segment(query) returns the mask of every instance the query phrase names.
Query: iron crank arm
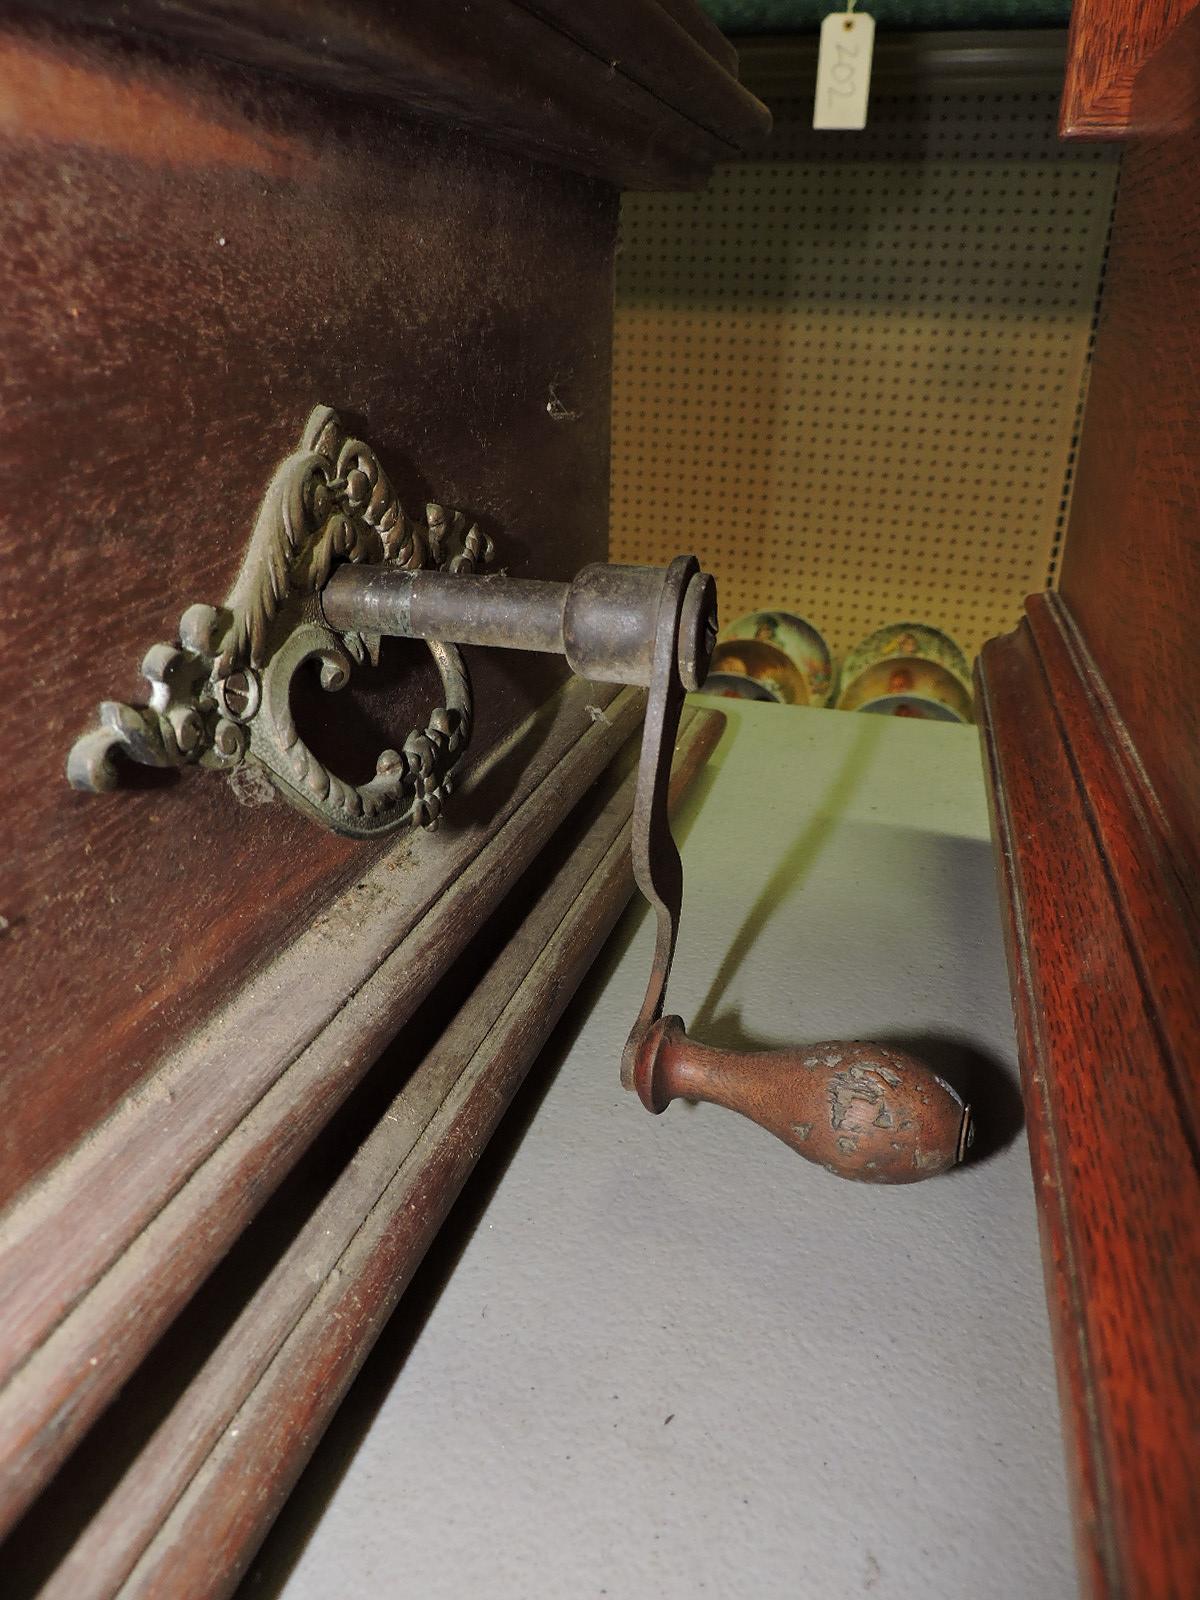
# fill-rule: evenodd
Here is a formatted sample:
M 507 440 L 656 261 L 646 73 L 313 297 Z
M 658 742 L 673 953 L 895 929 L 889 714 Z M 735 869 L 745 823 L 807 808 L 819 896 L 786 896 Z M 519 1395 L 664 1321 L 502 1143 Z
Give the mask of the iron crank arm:
M 635 799 L 632 858 L 637 882 L 658 915 L 654 962 L 646 997 L 624 1052 L 622 1078 L 655 1113 L 677 1096 L 713 1101 L 746 1115 L 833 1172 L 870 1182 L 910 1182 L 946 1169 L 960 1159 L 971 1129 L 968 1108 L 925 1064 L 879 1045 L 837 1043 L 757 1055 L 712 1049 L 689 1039 L 680 1018 L 662 1015 L 682 899 L 682 867 L 667 819 L 670 762 L 685 692 L 702 685 L 716 637 L 716 587 L 692 556 L 678 558 L 666 569 L 595 564 L 564 583 L 482 576 L 494 553 L 493 541 L 464 513 L 430 502 L 423 518 L 406 515 L 375 452 L 321 404 L 308 417 L 298 450 L 278 465 L 268 485 L 232 588 L 221 606 L 194 604 L 182 614 L 178 642 L 154 644 L 141 661 L 150 703 L 101 702 L 96 725 L 77 738 L 67 758 L 67 780 L 77 789 L 99 795 L 122 784 L 124 763 L 220 771 L 248 782 L 269 782 L 292 804 L 326 827 L 355 838 L 376 837 L 405 826 L 437 827 L 470 739 L 475 705 L 461 643 L 561 653 L 575 672 L 600 681 L 646 685 L 649 693 Z M 359 783 L 329 769 L 301 737 L 289 706 L 292 678 L 314 664 L 327 691 L 343 687 L 355 668 L 375 664 L 383 635 L 426 640 L 442 681 L 445 703 L 377 760 L 374 777 Z
M 700 570 L 694 557 L 679 557 L 667 569 L 660 598 L 634 810 L 632 851 L 635 880 L 657 915 L 656 943 L 646 996 L 623 1053 L 622 1080 L 652 1113 L 661 1113 L 673 1098 L 712 1102 L 742 1114 L 774 1134 L 801 1155 L 841 1177 L 876 1183 L 909 1183 L 938 1174 L 960 1162 L 971 1136 L 970 1112 L 955 1091 L 919 1059 L 880 1044 L 835 1042 L 775 1051 L 743 1052 L 713 1048 L 689 1039 L 682 1019 L 662 1012 L 676 941 L 683 889 L 682 862 L 670 829 L 667 798 L 671 759 L 686 689 L 678 670 L 684 598 Z

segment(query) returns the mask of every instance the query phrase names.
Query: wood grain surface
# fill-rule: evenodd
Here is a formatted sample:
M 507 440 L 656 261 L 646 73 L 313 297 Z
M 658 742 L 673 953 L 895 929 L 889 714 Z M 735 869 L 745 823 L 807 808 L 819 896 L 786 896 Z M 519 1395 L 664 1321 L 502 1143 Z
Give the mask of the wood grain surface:
M 611 266 L 617 197 L 610 188 L 483 147 L 457 133 L 405 127 L 372 106 L 111 38 L 84 38 L 9 19 L 0 33 L 1 256 L 7 302 L 0 468 L 11 488 L 1 508 L 0 683 L 9 735 L 0 781 L 5 828 L 0 863 L 6 1017 L 0 1085 L 0 1205 L 62 1154 L 384 848 L 335 838 L 282 804 L 241 805 L 220 775 L 136 773 L 132 789 L 96 799 L 66 788 L 65 754 L 104 698 L 143 699 L 139 662 L 151 643 L 173 639 L 184 606 L 225 596 L 267 482 L 317 400 L 339 407 L 375 446 L 410 509 L 432 497 L 471 509 L 497 538 L 499 561 L 514 573 L 563 579 L 606 552 Z M 297 711 L 312 743 L 347 771 L 425 720 L 438 692 L 425 650 L 401 650 L 361 689 L 305 696 Z M 479 753 L 544 699 L 565 670 L 556 661 L 473 652 Z
M 1061 575 L 1061 590 L 1148 771 L 1193 890 L 1200 898 L 1200 713 L 1195 688 L 1200 675 L 1200 17 L 1198 12 L 1173 35 L 1140 78 L 1136 98 L 1149 128 L 1125 153 Z
M 1065 608 L 1052 596 L 1037 596 L 1017 634 L 987 644 L 979 665 L 980 704 L 1006 910 L 1006 928 L 1033 1165 L 1086 1592 L 1109 1600 L 1186 1600 L 1200 1591 L 1200 1184 L 1196 1082 L 1200 1020 L 1200 932 L 1168 833 L 1130 739 Z
M 128 769 L 126 786 L 99 799 L 67 789 L 65 754 L 104 700 L 145 701 L 140 663 L 150 645 L 175 639 L 182 610 L 227 594 L 265 488 L 316 403 L 332 405 L 375 449 L 408 510 L 432 498 L 478 517 L 508 573 L 561 580 L 606 554 L 612 286 L 618 183 L 692 184 L 764 132 L 768 114 L 735 83 L 731 53 L 690 0 L 625 0 L 587 15 L 549 0 L 332 4 L 332 0 L 34 1 L 0 21 L 0 248 L 7 308 L 0 466 L 10 487 L 0 512 L 0 686 L 11 736 L 0 778 L 0 934 L 7 1007 L 0 1091 L 0 1519 L 14 1519 L 111 1405 L 277 1191 L 355 1094 L 372 1062 L 471 940 L 488 941 L 497 907 L 641 718 L 642 695 L 577 685 L 545 708 L 567 671 L 557 659 L 468 651 L 476 695 L 475 737 L 450 824 L 439 836 L 354 843 L 325 832 L 274 796 L 205 772 Z M 441 689 L 424 648 L 386 644 L 381 667 L 335 698 L 300 683 L 292 701 L 303 738 L 336 770 L 357 782 L 436 705 Z M 597 911 L 543 972 L 536 1018 L 520 1016 L 504 1070 L 519 1074 L 589 959 L 603 918 Z M 451 1167 L 462 1179 L 482 1141 L 455 1124 Z M 453 1197 L 446 1178 L 429 1194 L 425 1238 Z M 309 1415 L 278 1474 L 303 1454 Z
M 1060 130 L 1064 137 L 1117 138 L 1126 136 L 1135 127 L 1134 88 L 1140 70 L 1194 8 L 1197 0 L 1073 0 L 1063 95 L 1060 110 Z
M 6 1218 L 0 1229 L 0 1294 L 6 1334 L 0 1354 L 0 1528 L 7 1527 L 80 1438 L 359 1081 L 395 1031 L 414 1011 L 538 854 L 556 826 L 639 724 L 643 692 L 624 690 L 601 716 L 592 716 L 594 686 L 572 683 L 558 701 L 502 745 L 461 795 L 456 834 L 399 842 L 200 1030 Z
M 453 1018 L 424 1058 L 379 1100 L 363 1139 L 286 1243 L 156 1421 L 122 1472 L 100 1461 L 107 1423 L 1 1554 L 10 1595 L 95 1600 L 118 1593 L 211 1596 L 230 1592 L 408 1281 L 510 1098 L 631 889 L 629 833 L 634 781 L 631 760 L 612 768 L 538 860 L 532 889 L 491 964 L 461 998 Z M 718 738 L 724 718 L 700 711 L 682 729 L 672 775 L 672 805 L 676 804 Z M 79 1498 L 91 1495 L 97 1476 L 112 1482 L 72 1543 L 65 1535 Z M 136 1387 L 115 1409 L 118 1439 L 122 1410 L 145 1404 Z
M 96 29 L 156 39 L 399 110 L 403 116 L 470 130 L 477 139 L 626 188 L 692 187 L 703 183 L 716 160 L 733 158 L 760 144 L 770 125 L 769 112 L 736 80 L 736 56 L 692 0 L 606 0 L 605 5 L 581 5 L 572 0 L 475 0 L 469 5 L 451 5 L 442 0 L 356 0 L 352 5 L 316 0 L 126 0 L 116 8 L 99 0 L 39 0 L 48 13 Z
M 989 643 L 979 661 L 980 704 L 1007 915 L 1006 932 L 1085 1591 L 1104 1600 L 1186 1600 L 1200 1592 L 1200 1081 L 1200 724 L 1194 702 L 1200 651 L 1200 19 L 1187 7 L 1077 6 L 1071 44 L 1096 69 L 1135 64 L 1162 39 L 1118 111 L 1121 131 L 1135 135 L 1126 151 L 1083 427 L 1059 595 L 1033 596 L 1018 633 Z

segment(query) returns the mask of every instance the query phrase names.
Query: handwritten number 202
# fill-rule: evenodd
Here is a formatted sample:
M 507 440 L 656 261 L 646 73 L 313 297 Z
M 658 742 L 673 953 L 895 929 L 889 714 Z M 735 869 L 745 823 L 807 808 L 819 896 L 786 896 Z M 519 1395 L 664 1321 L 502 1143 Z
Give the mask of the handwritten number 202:
M 835 60 L 830 69 L 827 93 L 831 99 L 835 96 L 847 97 L 853 95 L 855 84 L 855 64 L 858 53 L 857 44 L 848 44 L 838 41 L 835 45 Z

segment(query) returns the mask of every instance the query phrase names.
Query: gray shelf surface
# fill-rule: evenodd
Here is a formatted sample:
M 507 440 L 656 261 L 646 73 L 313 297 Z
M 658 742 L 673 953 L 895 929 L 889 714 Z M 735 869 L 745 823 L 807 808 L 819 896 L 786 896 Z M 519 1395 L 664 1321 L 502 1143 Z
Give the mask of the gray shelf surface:
M 682 815 L 686 910 L 668 1003 L 708 1042 L 773 1045 L 842 1035 L 900 1040 L 970 1087 L 980 1118 L 979 1158 L 953 1175 L 899 1190 L 846 1184 L 805 1163 L 758 1128 L 715 1108 L 674 1105 L 654 1119 L 618 1087 L 619 1052 L 646 983 L 652 927 L 639 901 L 624 919 L 346 1402 L 244 1584 L 242 1594 L 316 1600 L 364 1595 L 509 1600 L 722 1596 L 774 1600 L 1056 1600 L 1076 1593 L 1059 1421 L 977 734 L 973 728 L 722 701 L 730 725 Z

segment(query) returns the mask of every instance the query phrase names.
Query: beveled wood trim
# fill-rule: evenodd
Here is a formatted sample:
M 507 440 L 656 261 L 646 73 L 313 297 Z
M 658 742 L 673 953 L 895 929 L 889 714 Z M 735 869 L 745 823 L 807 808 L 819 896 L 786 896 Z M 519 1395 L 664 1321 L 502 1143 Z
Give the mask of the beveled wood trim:
M 1087 1593 L 1109 1600 L 1161 1600 L 1200 1593 L 1200 1172 L 1197 1157 L 1195 1066 L 1200 1039 L 1200 933 L 1178 876 L 1178 857 L 1130 740 L 1059 597 L 1041 594 L 1028 601 L 1028 618 L 1014 634 L 985 645 L 978 668 L 979 705 L 1002 882 L 1006 938 L 1081 1560 Z
M 632 890 L 629 843 L 635 773 L 608 775 L 564 867 L 553 876 L 451 1024 L 380 1117 L 369 1136 L 141 1451 L 40 1593 L 44 1600 L 170 1594 L 174 1600 L 231 1593 L 526 1073 Z M 706 761 L 725 721 L 718 712 L 691 712 L 679 739 L 670 787 L 673 807 Z
M 734 45 L 696 0 L 658 0 L 659 7 L 670 15 L 678 25 L 684 29 L 719 63 L 734 76 L 738 76 L 738 54 Z
M 577 0 L 515 0 L 525 11 L 565 34 L 605 66 L 630 78 L 671 111 L 738 149 L 758 145 L 770 125 L 759 103 L 739 82 L 738 52 L 691 0 L 664 5 L 655 0 L 580 6 Z
M 644 691 L 611 692 L 576 680 L 492 751 L 457 796 L 455 830 L 401 840 L 8 1213 L 0 1227 L 0 1298 L 5 1314 L 0 1420 L 0 1526 L 9 1527 L 359 1080 L 381 1047 L 391 1038 L 641 720 Z M 588 708 L 607 703 L 603 717 Z
M 1134 84 L 1142 67 L 1194 8 L 1198 0 L 1073 0 L 1069 29 L 1065 83 L 1060 110 L 1060 132 L 1063 138 L 1120 139 L 1134 131 Z
M 277 74 L 385 106 L 404 116 L 467 128 L 489 142 L 628 188 L 687 187 L 703 183 L 713 164 L 758 146 L 770 128 L 769 112 L 739 84 L 727 44 L 711 50 L 708 23 L 692 0 L 611 0 L 603 6 L 579 5 L 573 0 L 475 0 L 467 7 L 440 0 L 360 0 L 345 6 L 330 0 L 197 0 L 185 6 L 170 0 L 124 0 L 118 8 L 89 0 L 32 0 L 56 20 L 162 40 L 234 65 Z

